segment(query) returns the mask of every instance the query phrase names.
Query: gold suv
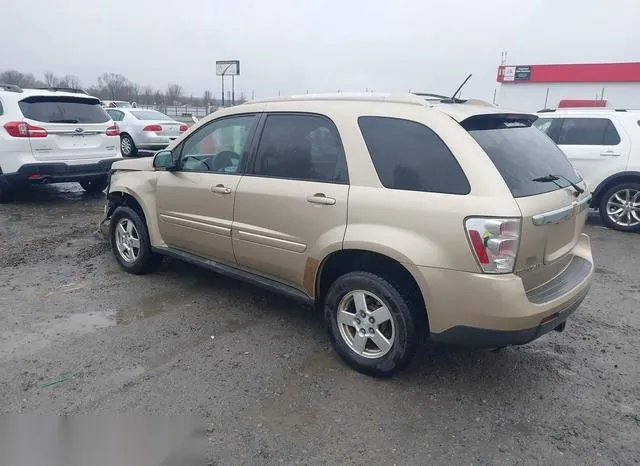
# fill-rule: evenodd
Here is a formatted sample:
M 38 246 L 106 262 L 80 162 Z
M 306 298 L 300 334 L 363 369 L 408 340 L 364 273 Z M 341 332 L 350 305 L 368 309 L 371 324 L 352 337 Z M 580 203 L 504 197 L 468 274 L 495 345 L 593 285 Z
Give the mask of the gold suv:
M 558 147 L 532 125 L 536 115 L 508 113 L 482 101 L 423 98 L 412 94 L 304 95 L 253 102 L 214 112 L 152 158 L 127 160 L 113 164 L 106 209 L 114 255 L 127 273 L 144 274 L 157 268 L 163 256 L 170 256 L 289 295 L 322 310 L 331 341 L 339 355 L 356 370 L 375 376 L 387 376 L 405 367 L 426 337 L 444 343 L 491 347 L 524 344 L 552 330 L 563 331 L 567 317 L 580 305 L 590 286 L 594 269 L 589 238 L 582 233 L 590 200 L 589 190 Z

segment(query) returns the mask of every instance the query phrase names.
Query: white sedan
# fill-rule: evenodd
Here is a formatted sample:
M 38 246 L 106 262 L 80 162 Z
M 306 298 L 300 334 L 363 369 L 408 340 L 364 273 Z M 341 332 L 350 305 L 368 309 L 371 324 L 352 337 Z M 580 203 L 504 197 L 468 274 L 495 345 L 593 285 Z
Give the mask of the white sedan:
M 107 108 L 105 110 L 119 127 L 121 152 L 123 156 L 132 156 L 137 154 L 138 150 L 160 150 L 165 148 L 175 139 L 188 129 L 187 125 L 179 122 L 164 114 L 155 110 L 134 108 Z

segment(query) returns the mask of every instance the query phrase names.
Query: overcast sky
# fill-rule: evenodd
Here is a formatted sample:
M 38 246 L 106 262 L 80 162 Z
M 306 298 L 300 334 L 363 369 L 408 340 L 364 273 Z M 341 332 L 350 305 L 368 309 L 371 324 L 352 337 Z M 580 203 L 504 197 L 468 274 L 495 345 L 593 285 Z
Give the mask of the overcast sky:
M 491 99 L 501 50 L 507 50 L 510 64 L 640 61 L 640 0 L 411 0 L 178 0 L 34 0 L 28 1 L 0 0 L 0 70 L 15 69 L 42 77 L 44 71 L 78 75 L 84 85 L 91 85 L 102 72 L 118 72 L 138 83 L 165 90 L 169 82 L 181 83 L 187 94 L 201 95 L 206 88 L 219 95 L 221 78 L 215 76 L 215 60 L 240 59 L 242 73 L 236 80 L 236 91 L 259 97 L 308 91 L 402 91 L 411 90 L 451 93 L 469 72 L 474 75 L 462 95 Z

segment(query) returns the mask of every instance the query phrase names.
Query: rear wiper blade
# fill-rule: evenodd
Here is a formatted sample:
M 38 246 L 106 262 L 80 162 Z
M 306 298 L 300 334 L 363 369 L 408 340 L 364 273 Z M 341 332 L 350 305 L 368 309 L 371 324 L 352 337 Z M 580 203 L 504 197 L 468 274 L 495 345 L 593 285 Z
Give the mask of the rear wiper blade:
M 537 182 L 553 182 L 557 185 L 561 187 L 557 182 L 558 180 L 562 179 L 571 185 L 571 186 L 576 192 L 576 196 L 584 193 L 584 190 L 575 183 L 570 180 L 562 175 L 548 174 L 548 175 L 532 179 L 532 181 Z
M 57 120 L 50 120 L 50 123 L 79 123 L 79 121 L 74 119 L 61 119 Z

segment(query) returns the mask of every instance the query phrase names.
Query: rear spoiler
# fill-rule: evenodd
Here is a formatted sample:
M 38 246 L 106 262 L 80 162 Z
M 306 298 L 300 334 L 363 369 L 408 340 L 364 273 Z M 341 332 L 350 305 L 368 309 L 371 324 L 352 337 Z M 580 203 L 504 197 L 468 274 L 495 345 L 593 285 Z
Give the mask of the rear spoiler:
M 538 119 L 538 115 L 532 114 L 504 113 L 491 113 L 487 114 L 480 114 L 472 116 L 460 122 L 460 123 L 467 131 L 476 130 L 484 130 L 515 127 L 529 127 Z

